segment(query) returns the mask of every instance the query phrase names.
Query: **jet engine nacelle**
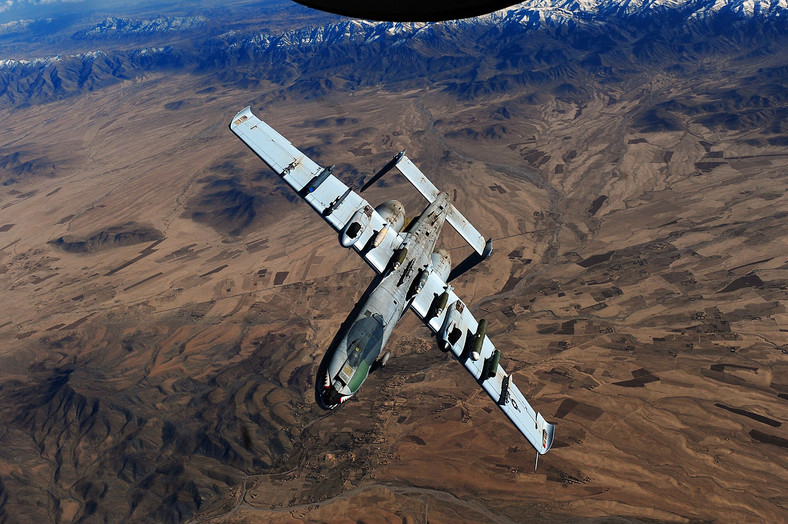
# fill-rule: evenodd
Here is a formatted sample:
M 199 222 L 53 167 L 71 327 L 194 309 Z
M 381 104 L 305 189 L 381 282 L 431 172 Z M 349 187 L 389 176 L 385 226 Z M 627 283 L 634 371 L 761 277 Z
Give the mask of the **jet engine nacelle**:
M 398 200 L 389 200 L 378 205 L 375 209 L 390 225 L 395 231 L 400 232 L 405 224 L 405 212 L 404 207 Z
M 351 218 L 340 233 L 340 244 L 344 247 L 351 247 L 357 242 L 370 223 L 372 215 L 372 210 L 371 206 L 367 205 L 362 208 L 358 209 Z
M 446 283 L 451 271 L 451 258 L 449 253 L 446 249 L 440 248 L 431 254 L 431 260 L 432 272 L 439 276 Z

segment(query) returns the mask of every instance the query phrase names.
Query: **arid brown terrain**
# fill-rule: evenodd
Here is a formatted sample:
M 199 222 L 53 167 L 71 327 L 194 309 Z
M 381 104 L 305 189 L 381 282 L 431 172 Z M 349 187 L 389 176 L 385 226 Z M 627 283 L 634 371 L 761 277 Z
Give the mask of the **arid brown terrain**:
M 443 85 L 404 90 L 370 87 L 302 96 L 262 83 L 246 89 L 211 75 L 153 73 L 50 103 L 0 109 L 0 293 L 0 521 L 255 521 L 516 522 L 620 516 L 625 521 L 780 522 L 788 515 L 788 242 L 788 139 L 784 55 L 696 64 L 706 76 L 678 70 L 645 70 L 600 92 L 563 83 L 461 97 Z M 556 443 L 534 473 L 534 451 L 458 364 L 439 351 L 426 328 L 408 312 L 390 342 L 393 357 L 350 402 L 327 414 L 313 400 L 314 374 L 334 333 L 372 278 L 372 269 L 340 246 L 328 226 L 282 184 L 227 128 L 231 116 L 246 105 L 313 158 L 356 187 L 403 148 L 496 247 L 492 258 L 460 278 L 455 287 L 477 316 L 487 318 L 503 364 L 537 410 L 557 425 Z M 403 179 L 392 174 L 364 194 L 373 204 L 398 197 L 412 217 L 426 204 Z M 471 251 L 449 230 L 442 239 L 456 263 Z

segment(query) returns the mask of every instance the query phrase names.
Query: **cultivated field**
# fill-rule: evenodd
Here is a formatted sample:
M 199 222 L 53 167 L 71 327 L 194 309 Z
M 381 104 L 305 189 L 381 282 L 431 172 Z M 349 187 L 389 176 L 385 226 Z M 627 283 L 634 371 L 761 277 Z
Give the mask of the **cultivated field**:
M 657 113 L 634 116 L 644 99 L 682 99 L 681 85 L 660 81 L 616 94 L 592 96 L 583 104 L 535 90 L 462 103 L 438 89 L 395 93 L 370 89 L 296 100 L 271 90 L 241 91 L 205 77 L 152 75 L 82 96 L 3 113 L 0 134 L 0 278 L 0 476 L 6 517 L 48 520 L 145 518 L 226 522 L 323 520 L 378 521 L 524 521 L 609 515 L 656 520 L 781 521 L 786 517 L 788 388 L 788 199 L 786 135 L 746 126 L 702 126 L 680 112 L 678 130 Z M 329 342 L 373 275 L 362 260 L 340 247 L 329 227 L 296 198 L 227 128 L 231 117 L 247 104 L 288 139 L 356 187 L 402 148 L 484 234 L 495 238 L 495 255 L 455 285 L 476 316 L 490 320 L 490 335 L 504 355 L 502 363 L 538 411 L 558 425 L 556 444 L 533 473 L 534 452 L 460 366 L 442 353 L 414 315 L 406 314 L 390 343 L 393 359 L 343 408 L 328 414 L 313 405 L 313 376 Z M 426 204 L 402 177 L 390 176 L 365 194 L 373 204 L 398 197 L 412 218 Z M 471 251 L 455 233 L 446 231 L 443 241 L 457 264 Z

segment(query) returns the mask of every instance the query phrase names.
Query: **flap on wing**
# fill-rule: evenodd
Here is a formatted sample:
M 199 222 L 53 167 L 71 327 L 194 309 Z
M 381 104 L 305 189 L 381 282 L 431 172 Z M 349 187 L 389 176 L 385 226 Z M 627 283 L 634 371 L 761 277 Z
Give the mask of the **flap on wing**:
M 238 136 L 270 167 L 286 181 L 295 191 L 300 191 L 316 176 L 323 170 L 320 166 L 296 148 L 284 137 L 252 113 L 250 107 L 246 108 L 236 114 L 230 125 L 231 130 Z

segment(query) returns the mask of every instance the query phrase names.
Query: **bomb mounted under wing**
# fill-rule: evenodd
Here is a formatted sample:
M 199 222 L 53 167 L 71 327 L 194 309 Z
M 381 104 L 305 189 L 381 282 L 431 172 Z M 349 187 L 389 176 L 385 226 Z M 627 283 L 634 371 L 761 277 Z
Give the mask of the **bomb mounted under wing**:
M 435 334 L 440 350 L 451 352 L 541 455 L 546 453 L 553 443 L 554 427 L 532 408 L 500 364 L 500 353 L 486 335 L 487 320 L 476 320 L 448 283 L 451 273 L 451 261 L 447 251 L 435 247 L 444 223 L 448 223 L 474 248 L 476 261 L 488 258 L 493 248 L 453 205 L 447 194 L 438 190 L 403 152 L 395 156 L 362 190 L 395 167 L 410 181 L 429 202 L 425 210 L 405 228 L 405 212 L 399 201 L 391 200 L 374 207 L 333 175 L 332 169 L 319 166 L 273 129 L 254 115 L 248 106 L 232 119 L 230 129 L 308 203 L 338 233 L 341 246 L 354 249 L 374 270 L 377 274 L 331 343 L 316 378 L 316 401 L 324 409 L 332 409 L 355 394 L 375 367 L 386 363 L 390 353 L 380 355 L 396 324 L 409 306 Z

